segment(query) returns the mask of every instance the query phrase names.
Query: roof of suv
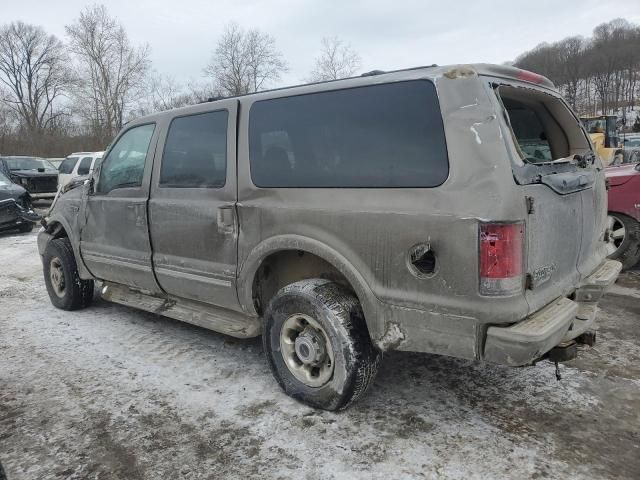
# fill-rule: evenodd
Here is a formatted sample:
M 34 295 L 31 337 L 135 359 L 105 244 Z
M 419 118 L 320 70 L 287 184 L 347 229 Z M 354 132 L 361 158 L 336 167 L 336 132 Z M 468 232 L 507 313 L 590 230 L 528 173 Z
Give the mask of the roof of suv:
M 421 66 L 389 71 L 374 70 L 357 76 L 340 79 L 309 83 L 283 87 L 235 96 L 215 98 L 201 103 L 155 113 L 133 120 L 130 124 L 138 124 L 168 115 L 173 116 L 177 113 L 188 113 L 194 111 L 203 111 L 202 106 L 224 100 L 237 98 L 258 97 L 271 93 L 289 90 L 294 91 L 298 94 L 314 92 L 314 87 L 330 84 L 344 84 L 345 88 L 360 85 L 364 79 L 373 77 L 377 78 L 389 76 L 396 76 L 405 72 L 424 72 L 423 78 L 432 78 L 445 77 L 451 79 L 467 77 L 478 75 L 483 75 L 514 80 L 530 83 L 548 89 L 555 89 L 554 85 L 547 77 L 511 66 L 490 64 L 466 64 L 439 66 L 434 64 L 429 66 Z

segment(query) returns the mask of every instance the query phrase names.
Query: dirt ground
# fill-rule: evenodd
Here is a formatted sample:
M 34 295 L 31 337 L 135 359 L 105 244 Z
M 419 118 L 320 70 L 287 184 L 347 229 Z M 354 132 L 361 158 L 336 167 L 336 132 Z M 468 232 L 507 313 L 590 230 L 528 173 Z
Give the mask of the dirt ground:
M 575 478 L 640 478 L 640 270 L 625 274 L 601 303 L 598 344 L 562 368 L 563 381 L 556 381 L 552 364 L 543 362 L 534 367 L 513 369 L 424 354 L 392 353 L 386 355 L 375 384 L 363 400 L 339 414 L 313 410 L 285 396 L 271 377 L 258 340 L 241 341 L 176 321 L 97 300 L 87 311 L 65 312 L 52 308 L 44 287 L 35 234 L 0 234 L 0 458 L 9 479 L 147 479 L 298 478 L 302 479 L 413 478 Z

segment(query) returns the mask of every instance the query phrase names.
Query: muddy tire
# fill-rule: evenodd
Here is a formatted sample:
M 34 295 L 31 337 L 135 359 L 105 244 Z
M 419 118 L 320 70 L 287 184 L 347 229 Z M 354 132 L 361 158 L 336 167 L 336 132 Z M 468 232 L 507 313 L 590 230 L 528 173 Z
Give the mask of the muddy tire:
M 623 270 L 629 269 L 635 265 L 640 261 L 640 223 L 634 219 L 628 216 L 615 212 L 610 214 L 608 223 L 615 223 L 614 231 L 624 231 L 624 236 L 621 243 L 618 245 L 616 250 L 608 256 L 608 258 L 621 261 Z M 608 233 L 612 235 L 613 231 Z
M 356 297 L 338 284 L 322 279 L 312 279 L 297 282 L 282 288 L 270 301 L 265 312 L 265 330 L 263 336 L 263 345 L 272 373 L 284 391 L 292 397 L 311 406 L 327 410 L 342 410 L 362 396 L 375 377 L 382 354 L 372 345 L 360 305 Z
M 49 241 L 43 256 L 43 268 L 45 284 L 52 304 L 56 307 L 65 310 L 75 310 L 84 308 L 90 305 L 93 299 L 94 289 L 94 280 L 84 280 L 79 277 L 75 258 L 71 244 L 68 238 L 60 238 Z

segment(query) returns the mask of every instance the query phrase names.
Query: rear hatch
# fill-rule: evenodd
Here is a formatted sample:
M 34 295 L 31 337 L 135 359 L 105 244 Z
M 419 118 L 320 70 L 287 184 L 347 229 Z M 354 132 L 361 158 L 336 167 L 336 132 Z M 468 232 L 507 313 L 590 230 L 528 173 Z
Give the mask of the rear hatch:
M 568 295 L 601 263 L 605 256 L 602 238 L 606 217 L 606 191 L 602 164 L 593 154 L 591 145 L 577 117 L 555 91 L 528 83 L 501 78 L 491 78 L 489 84 L 496 101 L 511 158 L 513 176 L 521 191 L 528 213 L 526 221 L 526 266 L 527 282 L 526 297 L 532 313 L 559 296 Z

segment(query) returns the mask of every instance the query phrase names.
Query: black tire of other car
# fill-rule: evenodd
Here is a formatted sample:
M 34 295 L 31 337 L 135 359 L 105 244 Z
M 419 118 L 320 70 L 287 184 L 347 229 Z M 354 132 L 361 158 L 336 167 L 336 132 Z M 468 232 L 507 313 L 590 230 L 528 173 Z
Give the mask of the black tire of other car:
M 35 224 L 31 222 L 26 222 L 21 224 L 20 224 L 18 228 L 19 232 L 23 233 L 27 233 L 32 231 Z
M 616 251 L 611 254 L 608 258 L 621 261 L 623 270 L 630 269 L 640 261 L 640 223 L 631 217 L 616 212 L 612 212 L 608 215 L 613 216 L 621 222 L 625 230 L 625 235 L 623 241 L 618 247 Z
M 93 299 L 94 289 L 94 280 L 84 280 L 79 277 L 75 258 L 71 244 L 68 238 L 58 238 L 49 241 L 43 256 L 43 268 L 45 284 L 52 304 L 56 307 L 65 310 L 75 310 L 84 308 L 90 305 Z M 52 276 L 52 267 L 54 271 Z
M 263 345 L 272 373 L 284 391 L 290 396 L 311 406 L 327 410 L 342 410 L 362 396 L 373 381 L 381 359 L 381 353 L 371 342 L 359 302 L 356 297 L 342 286 L 324 279 L 310 279 L 297 282 L 284 287 L 271 299 L 264 314 L 265 328 L 263 335 Z M 311 386 L 295 376 L 286 362 L 295 362 L 294 367 L 307 366 L 298 358 L 286 358 L 281 345 L 284 324 L 297 317 L 308 318 L 311 325 L 302 320 L 302 324 L 308 327 L 300 333 L 300 337 L 314 326 L 328 344 L 319 347 L 322 353 L 331 352 L 333 359 L 331 376 L 323 385 Z

